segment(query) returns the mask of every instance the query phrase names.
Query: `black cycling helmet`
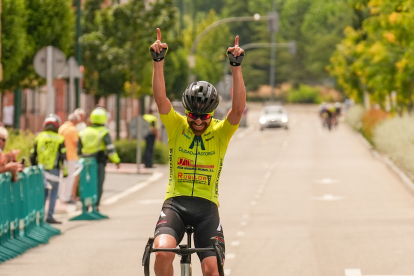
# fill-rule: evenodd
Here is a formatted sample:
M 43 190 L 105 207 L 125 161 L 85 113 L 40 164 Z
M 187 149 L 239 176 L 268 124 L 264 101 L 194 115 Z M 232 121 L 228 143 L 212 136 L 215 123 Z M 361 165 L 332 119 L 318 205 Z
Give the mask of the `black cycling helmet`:
M 184 108 L 190 112 L 193 112 L 199 114 L 204 114 L 213 112 L 217 107 L 219 103 L 219 96 L 217 91 L 215 87 L 211 84 L 205 81 L 197 81 L 199 82 L 194 82 L 189 85 L 185 90 L 182 97 L 182 101 Z
M 61 124 L 61 120 L 59 116 L 55 114 L 49 114 L 46 118 L 43 124 L 44 130 L 49 130 L 57 132 Z

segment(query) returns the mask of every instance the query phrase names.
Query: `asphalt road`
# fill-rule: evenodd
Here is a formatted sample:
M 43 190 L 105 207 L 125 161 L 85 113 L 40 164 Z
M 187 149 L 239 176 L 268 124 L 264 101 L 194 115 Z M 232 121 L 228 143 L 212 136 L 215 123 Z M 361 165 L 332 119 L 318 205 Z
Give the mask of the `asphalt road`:
M 230 143 L 226 157 L 220 183 L 220 213 L 226 241 L 226 274 L 238 276 L 260 276 L 264 275 L 307 276 L 414 275 L 414 195 L 386 165 L 373 157 L 357 135 L 344 125 L 331 132 L 322 129 L 314 108 L 290 107 L 290 130 L 276 129 L 258 130 L 258 106 L 250 106 L 248 128 L 238 130 Z M 66 222 L 63 226 L 63 235 L 52 239 L 48 245 L 38 247 L 17 258 L 0 265 L 0 275 L 42 275 L 143 275 L 141 264 L 142 253 L 148 237 L 152 235 L 160 210 L 167 182 L 167 166 L 157 168 L 158 181 L 146 182 L 130 194 L 102 207 L 102 212 L 110 216 L 110 220 L 90 222 Z M 193 257 L 194 276 L 201 276 L 198 258 Z M 175 264 L 178 269 L 179 261 L 177 257 Z

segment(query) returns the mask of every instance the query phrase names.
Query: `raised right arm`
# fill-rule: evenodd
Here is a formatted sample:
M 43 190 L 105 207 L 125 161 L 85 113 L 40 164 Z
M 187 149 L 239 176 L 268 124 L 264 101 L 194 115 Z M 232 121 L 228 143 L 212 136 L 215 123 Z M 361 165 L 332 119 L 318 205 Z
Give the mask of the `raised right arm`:
M 154 98 L 156 103 L 158 107 L 159 114 L 168 114 L 171 109 L 171 103 L 169 99 L 168 99 L 166 95 L 165 82 L 163 68 L 164 63 L 164 59 L 158 61 L 153 60 L 153 76 L 152 83 Z M 151 45 L 151 49 L 156 53 L 159 54 L 163 49 L 167 48 L 167 44 L 161 42 L 161 32 L 159 28 L 157 28 L 157 41 Z

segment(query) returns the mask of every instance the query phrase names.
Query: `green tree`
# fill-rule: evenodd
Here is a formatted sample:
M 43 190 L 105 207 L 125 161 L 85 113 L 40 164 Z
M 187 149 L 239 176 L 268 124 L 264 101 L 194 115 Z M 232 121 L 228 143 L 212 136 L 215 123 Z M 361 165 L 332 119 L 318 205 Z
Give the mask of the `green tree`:
M 234 36 L 229 33 L 229 29 L 227 25 L 222 25 L 218 28 L 216 28 L 207 33 L 199 42 L 195 51 L 196 61 L 194 71 L 198 80 L 205 80 L 214 84 L 218 82 L 222 79 L 227 62 L 226 51 L 228 47 L 234 45 L 235 34 Z M 214 11 L 210 11 L 208 15 L 200 21 L 197 27 L 197 37 L 206 27 L 221 19 Z M 193 43 L 190 29 L 193 27 L 191 25 L 184 34 L 184 44 L 189 53 L 189 51 Z
M 25 0 L 27 13 L 26 14 L 26 28 L 27 38 L 25 46 L 26 55 L 24 60 L 17 73 L 13 78 L 13 82 L 25 87 L 35 87 L 44 82 L 34 71 L 33 66 L 33 60 L 37 51 L 46 46 L 53 46 L 59 48 L 67 55 L 73 51 L 74 39 L 74 15 L 72 7 L 72 1 L 68 0 Z
M 2 30 L 1 34 L 2 52 L 3 76 L 3 80 L 1 83 L 1 87 L 7 89 L 13 89 L 17 84 L 15 81 L 15 76 L 18 72 L 27 54 L 26 48 L 27 46 L 26 40 L 27 38 L 25 26 L 26 17 L 25 0 L 2 0 L 2 13 L 1 20 Z
M 338 1 L 336 0 L 316 0 L 311 3 L 310 9 L 307 12 L 305 16 L 301 31 L 306 41 L 304 61 L 309 77 L 320 80 L 330 77 L 325 67 L 329 65 L 331 56 L 335 50 L 336 45 L 344 38 L 343 30 L 352 23 L 353 12 L 350 8 L 347 0 Z

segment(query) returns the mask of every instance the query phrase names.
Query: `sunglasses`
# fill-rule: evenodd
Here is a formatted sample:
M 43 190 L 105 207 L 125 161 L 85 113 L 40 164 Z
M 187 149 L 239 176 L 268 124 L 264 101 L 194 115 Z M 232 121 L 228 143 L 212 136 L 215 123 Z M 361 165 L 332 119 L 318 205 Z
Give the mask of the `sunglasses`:
M 1 141 L 6 142 L 6 139 L 4 138 L 0 138 Z
M 197 120 L 195 119 L 200 118 L 202 120 L 206 120 L 210 118 L 211 118 L 211 114 L 210 113 L 206 114 L 200 114 L 189 112 L 187 112 L 187 116 L 194 120 Z

